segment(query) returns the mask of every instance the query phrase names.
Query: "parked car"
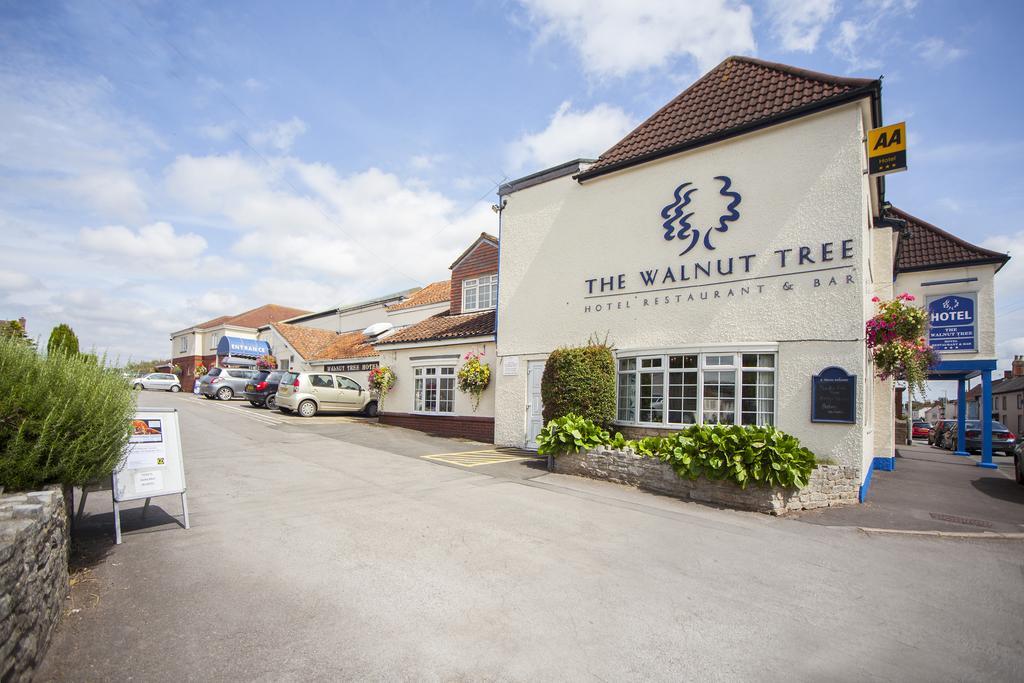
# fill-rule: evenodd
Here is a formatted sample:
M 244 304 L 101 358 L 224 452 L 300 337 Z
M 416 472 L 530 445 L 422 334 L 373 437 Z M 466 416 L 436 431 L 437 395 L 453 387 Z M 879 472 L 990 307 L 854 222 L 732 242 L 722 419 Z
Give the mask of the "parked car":
M 208 399 L 231 400 L 234 396 L 243 394 L 246 386 L 256 375 L 258 371 L 252 370 L 229 368 L 213 368 L 200 379 L 200 395 Z
M 914 421 L 912 425 L 912 438 L 917 439 L 927 439 L 932 428 L 931 424 L 925 421 Z
M 938 447 L 944 447 L 944 439 L 945 435 L 953 424 L 955 424 L 956 420 L 945 419 L 941 419 L 936 421 L 934 426 L 929 433 L 927 438 L 929 444 Z
M 177 393 L 181 390 L 181 384 L 179 379 L 176 375 L 169 373 L 151 373 L 138 377 L 132 380 L 134 390 L 152 389 L 168 391 Z
M 1013 451 L 1015 478 L 1018 484 L 1024 485 L 1024 436 L 1019 436 L 1015 442 Z
M 999 422 L 994 421 L 991 423 L 992 429 L 992 448 L 993 454 L 1000 452 L 1006 455 L 1013 455 L 1015 442 L 1017 437 Z M 982 451 L 982 435 L 981 420 L 967 420 L 965 424 L 965 452 Z M 957 443 L 957 428 L 955 422 L 945 435 L 944 447 L 948 450 L 955 450 Z
M 345 375 L 332 373 L 285 372 L 281 378 L 276 397 L 278 410 L 287 413 L 295 411 L 302 417 L 311 417 L 321 411 L 361 412 L 370 417 L 376 416 L 378 407 L 377 400 L 355 380 Z
M 246 385 L 243 396 L 255 407 L 265 407 L 271 410 L 276 409 L 276 394 L 284 371 L 276 370 L 259 371 Z

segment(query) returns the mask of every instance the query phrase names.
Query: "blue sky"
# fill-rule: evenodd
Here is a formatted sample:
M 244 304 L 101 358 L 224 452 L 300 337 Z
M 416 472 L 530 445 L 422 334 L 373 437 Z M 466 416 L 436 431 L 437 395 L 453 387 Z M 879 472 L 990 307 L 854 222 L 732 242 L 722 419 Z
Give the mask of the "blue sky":
M 0 256 L 0 318 L 28 317 L 31 334 L 46 336 L 56 322 L 70 322 L 86 345 L 137 358 L 167 355 L 169 331 L 270 301 L 316 309 L 445 278 L 450 260 L 480 231 L 497 229 L 491 205 L 497 183 L 578 156 L 596 156 L 728 54 L 747 54 L 826 72 L 871 77 L 884 74 L 885 119 L 909 121 L 909 172 L 889 177 L 888 197 L 895 205 L 978 243 L 1019 255 L 998 276 L 1000 358 L 1024 352 L 1024 140 L 1019 72 L 1024 62 L 1017 28 L 1024 19 L 1021 3 L 810 0 L 806 2 L 539 0 L 496 2 L 378 3 L 32 2 L 0 0 L 0 227 L 7 247 Z

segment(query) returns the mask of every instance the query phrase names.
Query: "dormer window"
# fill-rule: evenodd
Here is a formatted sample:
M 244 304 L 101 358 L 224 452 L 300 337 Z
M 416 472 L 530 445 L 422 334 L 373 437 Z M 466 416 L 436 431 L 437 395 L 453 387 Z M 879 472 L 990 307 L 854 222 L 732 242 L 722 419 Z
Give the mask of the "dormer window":
M 497 303 L 498 276 L 495 274 L 464 280 L 462 284 L 462 312 L 468 312 L 484 310 L 495 308 Z

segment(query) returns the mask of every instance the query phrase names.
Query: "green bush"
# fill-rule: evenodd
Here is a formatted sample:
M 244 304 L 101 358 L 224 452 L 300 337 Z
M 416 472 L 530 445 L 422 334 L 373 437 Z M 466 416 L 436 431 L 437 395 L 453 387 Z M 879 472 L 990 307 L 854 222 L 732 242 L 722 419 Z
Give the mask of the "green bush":
M 110 475 L 127 445 L 131 420 L 135 407 L 132 392 L 119 373 L 78 355 L 57 354 L 44 359 L 30 347 L 13 338 L 0 338 L 0 484 L 9 490 L 31 490 L 49 484 L 81 485 Z
M 603 427 L 609 427 L 615 418 L 615 363 L 611 348 L 605 344 L 592 342 L 583 347 L 565 347 L 554 350 L 547 359 L 542 379 L 541 389 L 544 406 L 543 416 L 546 423 L 554 419 L 572 414 L 584 417 Z
M 555 455 L 593 449 L 602 446 L 620 449 L 627 448 L 644 457 L 655 457 L 671 465 L 679 477 L 693 480 L 703 477 L 713 480 L 729 480 L 745 488 L 751 483 L 761 486 L 802 488 L 806 486 L 816 465 L 815 456 L 793 436 L 769 426 L 694 425 L 667 436 L 628 440 L 620 432 L 613 435 L 587 419 L 572 414 L 549 422 L 538 437 L 539 453 Z
M 60 354 L 75 354 L 79 353 L 79 340 L 69 325 L 63 323 L 53 328 L 51 332 L 47 346 L 47 355 L 50 356 Z
M 590 420 L 578 415 L 572 413 L 549 421 L 541 431 L 537 439 L 538 447 L 538 453 L 542 455 L 555 455 L 563 453 L 577 452 L 611 444 L 612 439 L 607 431 L 600 428 Z M 619 433 L 615 436 L 621 437 Z

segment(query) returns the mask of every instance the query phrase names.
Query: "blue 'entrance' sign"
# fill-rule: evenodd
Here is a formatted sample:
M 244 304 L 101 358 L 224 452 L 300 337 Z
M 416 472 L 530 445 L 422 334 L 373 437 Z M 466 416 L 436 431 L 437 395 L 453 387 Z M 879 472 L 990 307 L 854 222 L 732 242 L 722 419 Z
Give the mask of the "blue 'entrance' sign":
M 948 295 L 929 298 L 927 306 L 929 321 L 928 341 L 933 348 L 941 352 L 976 351 L 976 306 L 975 293 Z

